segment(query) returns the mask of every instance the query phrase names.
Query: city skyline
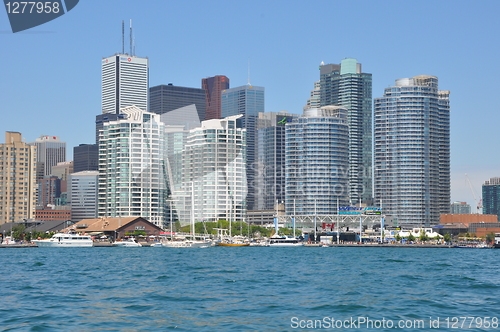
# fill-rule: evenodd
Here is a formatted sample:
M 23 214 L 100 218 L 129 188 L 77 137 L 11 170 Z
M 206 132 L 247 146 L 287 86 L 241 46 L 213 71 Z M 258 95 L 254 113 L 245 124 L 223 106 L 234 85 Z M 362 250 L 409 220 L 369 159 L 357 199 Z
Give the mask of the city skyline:
M 6 14 L 0 22 L 1 37 L 6 45 L 4 74 L 0 84 L 6 107 L 11 113 L 25 116 L 9 116 L 1 130 L 21 132 L 26 141 L 32 141 L 41 135 L 57 136 L 67 143 L 67 151 L 78 145 L 93 143 L 95 115 L 100 114 L 100 59 L 121 51 L 121 20 L 133 18 L 136 55 L 150 58 L 150 86 L 172 83 L 181 86 L 200 88 L 200 79 L 217 75 L 230 77 L 233 87 L 245 84 L 250 76 L 253 84 L 265 87 L 267 91 L 265 110 L 273 112 L 284 110 L 299 115 L 314 83 L 317 79 L 319 62 L 334 63 L 346 57 L 356 58 L 373 77 L 373 96 L 378 96 L 398 78 L 425 74 L 439 77 L 441 88 L 451 91 L 451 147 L 452 201 L 466 201 L 472 205 L 476 204 L 463 174 L 468 173 L 477 194 L 485 180 L 499 175 L 500 157 L 490 152 L 497 137 L 494 125 L 497 119 L 494 85 L 491 81 L 500 68 L 494 65 L 498 47 L 491 42 L 492 31 L 497 31 L 499 23 L 494 17 L 500 4 L 489 0 L 476 6 L 462 2 L 454 3 L 453 13 L 447 9 L 447 3 L 421 2 L 419 6 L 391 1 L 380 4 L 366 1 L 342 6 L 343 15 L 337 19 L 350 28 L 346 34 L 336 34 L 334 43 L 325 43 L 323 34 L 317 32 L 318 11 L 335 10 L 339 4 L 335 2 L 319 1 L 312 4 L 293 2 L 289 13 L 280 16 L 283 2 L 250 4 L 222 2 L 212 6 L 199 2 L 176 4 L 153 2 L 147 8 L 139 2 L 127 1 L 119 7 L 106 3 L 100 5 L 97 21 L 89 24 L 87 18 L 96 15 L 96 7 L 89 3 L 82 3 L 64 17 L 29 31 L 11 34 Z M 193 28 L 184 30 L 162 42 L 153 37 L 159 21 L 163 29 L 174 28 L 187 21 L 193 22 Z M 224 38 L 203 40 L 206 33 L 198 27 L 208 14 L 214 17 L 214 30 L 223 31 Z M 253 33 L 241 40 L 236 40 L 237 31 L 251 26 Z M 417 28 L 395 29 L 417 19 L 423 23 Z M 33 86 L 27 98 L 24 86 L 29 82 Z M 348 25 L 355 16 L 364 24 Z M 322 45 L 320 50 L 309 52 L 312 44 Z M 469 64 L 480 60 L 484 69 Z M 194 4 L 198 7 L 196 13 L 187 9 Z M 223 50 L 224 56 L 210 49 Z M 75 53 L 80 55 L 75 62 Z

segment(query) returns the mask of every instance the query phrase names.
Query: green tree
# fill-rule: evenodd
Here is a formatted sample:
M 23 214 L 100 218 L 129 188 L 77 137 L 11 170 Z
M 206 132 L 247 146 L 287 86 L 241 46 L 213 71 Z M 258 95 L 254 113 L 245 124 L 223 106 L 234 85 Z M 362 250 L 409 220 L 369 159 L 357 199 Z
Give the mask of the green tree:
M 396 241 L 400 242 L 402 239 L 402 238 L 399 234 L 398 232 L 395 236 Z
M 449 233 L 445 233 L 444 237 L 444 241 L 446 242 L 450 242 L 452 241 L 452 237 Z
M 16 241 L 24 239 L 24 235 L 25 229 L 26 229 L 24 225 L 17 225 L 12 228 L 12 236 Z
M 495 233 L 491 232 L 485 235 L 485 239 L 488 244 L 492 244 L 494 242 L 495 238 Z
M 422 229 L 420 231 L 419 239 L 421 242 L 425 242 L 429 240 L 429 237 L 426 232 Z
M 409 235 L 409 236 L 406 237 L 408 241 L 412 241 L 411 242 L 415 241 L 415 238 L 411 232 Z

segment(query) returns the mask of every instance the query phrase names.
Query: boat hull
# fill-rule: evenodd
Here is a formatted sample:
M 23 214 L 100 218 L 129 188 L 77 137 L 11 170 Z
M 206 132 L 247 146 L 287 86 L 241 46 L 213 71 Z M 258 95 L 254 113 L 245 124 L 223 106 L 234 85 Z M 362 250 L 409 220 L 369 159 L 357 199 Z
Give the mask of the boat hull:
M 114 243 L 113 246 L 118 247 L 142 247 L 142 245 L 138 243 L 132 244 L 134 243 L 121 243 L 117 242 L 119 243 Z
M 268 246 L 273 247 L 297 247 L 304 246 L 304 244 L 302 243 L 272 243 Z
M 233 247 L 239 247 L 248 246 L 251 244 L 247 243 L 226 243 L 220 242 L 216 244 L 218 245 L 216 246 Z
M 62 242 L 46 240 L 34 240 L 33 242 L 39 247 L 90 247 L 94 246 L 92 241 L 88 241 L 82 242 L 84 241 L 72 242 L 66 242 L 62 241 Z
M 202 241 L 204 242 L 188 241 L 172 241 L 168 242 L 164 242 L 163 245 L 164 247 L 177 248 L 206 248 L 211 246 L 212 245 L 208 242 Z
M 39 247 L 93 247 L 93 242 L 90 236 L 83 235 L 62 233 L 58 233 L 54 235 L 49 239 L 45 239 L 33 240 L 33 243 Z

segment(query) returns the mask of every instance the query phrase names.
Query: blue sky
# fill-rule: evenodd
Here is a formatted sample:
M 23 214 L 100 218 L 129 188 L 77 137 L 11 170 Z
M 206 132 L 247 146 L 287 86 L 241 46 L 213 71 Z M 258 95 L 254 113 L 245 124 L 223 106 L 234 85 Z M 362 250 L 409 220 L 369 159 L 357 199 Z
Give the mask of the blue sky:
M 498 42 L 500 1 L 333 1 L 280 1 L 252 1 L 88 0 L 81 0 L 71 12 L 55 20 L 26 31 L 12 34 L 5 10 L 0 10 L 0 36 L 2 55 L 0 74 L 0 97 L 4 115 L 0 124 L 0 132 L 20 131 L 28 142 L 42 135 L 60 136 L 68 145 L 68 158 L 72 160 L 72 147 L 82 143 L 94 143 L 94 116 L 100 113 L 100 59 L 121 51 L 121 21 L 133 19 L 136 54 L 150 58 L 150 86 L 171 83 L 182 86 L 201 87 L 201 78 L 217 75 L 227 75 L 233 88 L 247 83 L 249 61 L 251 84 L 266 87 L 266 111 L 287 111 L 300 114 L 315 80 L 319 79 L 318 63 L 339 63 L 343 58 L 353 57 L 363 64 L 363 71 L 373 73 L 373 98 L 382 96 L 384 88 L 393 85 L 396 79 L 423 74 L 438 76 L 440 89 L 451 91 L 451 128 L 452 200 L 463 200 L 475 204 L 464 174 L 468 173 L 479 198 L 483 181 L 500 174 L 500 156 L 497 150 L 499 113 L 498 88 L 500 47 Z

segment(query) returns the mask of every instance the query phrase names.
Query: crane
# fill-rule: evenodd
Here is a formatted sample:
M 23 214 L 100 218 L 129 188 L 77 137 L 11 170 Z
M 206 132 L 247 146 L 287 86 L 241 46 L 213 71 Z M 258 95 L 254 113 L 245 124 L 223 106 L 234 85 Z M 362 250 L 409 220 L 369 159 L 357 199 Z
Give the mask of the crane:
M 477 214 L 481 213 L 478 211 L 483 208 L 482 204 L 482 200 L 481 198 L 478 202 L 476 194 L 469 177 L 468 177 L 467 173 L 465 174 L 466 180 L 470 188 L 474 199 L 476 203 L 476 212 Z

